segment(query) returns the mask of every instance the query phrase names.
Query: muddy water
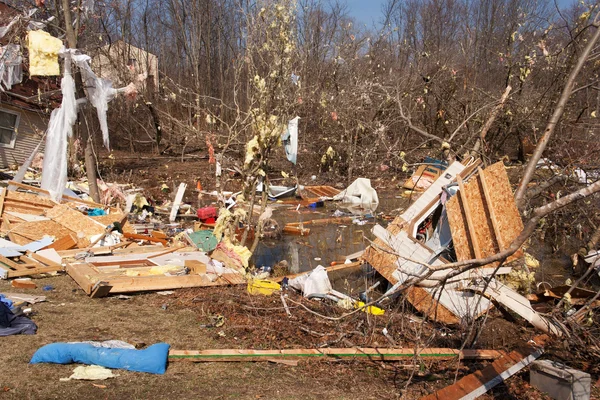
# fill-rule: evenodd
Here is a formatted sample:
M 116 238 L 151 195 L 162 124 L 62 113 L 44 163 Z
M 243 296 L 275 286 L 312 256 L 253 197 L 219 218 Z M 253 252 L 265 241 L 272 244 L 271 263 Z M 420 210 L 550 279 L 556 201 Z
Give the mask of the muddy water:
M 397 197 L 394 193 L 387 195 L 380 195 L 380 203 L 375 210 L 357 210 L 349 205 L 336 202 L 325 202 L 323 207 L 313 209 L 306 207 L 295 208 L 296 206 L 273 204 L 274 210 L 273 217 L 282 228 L 286 223 L 295 222 L 302 222 L 333 217 L 342 212 L 347 216 L 352 216 L 361 221 L 367 221 L 364 225 L 357 224 L 350 221 L 340 224 L 314 225 L 306 225 L 305 228 L 310 228 L 310 234 L 306 236 L 283 235 L 281 239 L 273 240 L 264 239 L 259 244 L 253 255 L 252 262 L 258 267 L 270 267 L 282 260 L 287 260 L 291 273 L 309 271 L 319 265 L 328 266 L 333 262 L 343 263 L 346 256 L 365 249 L 374 237 L 371 231 L 376 222 L 386 227 L 388 221 L 382 218 L 385 215 L 398 215 L 398 209 L 403 210 L 409 203 L 409 199 Z

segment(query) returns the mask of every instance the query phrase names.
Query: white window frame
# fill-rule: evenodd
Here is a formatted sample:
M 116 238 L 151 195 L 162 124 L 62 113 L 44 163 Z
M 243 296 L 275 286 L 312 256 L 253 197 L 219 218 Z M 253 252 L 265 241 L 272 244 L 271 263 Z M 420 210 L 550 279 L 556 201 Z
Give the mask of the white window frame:
M 3 112 L 14 115 L 16 116 L 15 125 L 13 129 L 13 132 L 10 144 L 2 143 L 0 141 L 0 147 L 14 149 L 20 121 L 20 113 L 14 111 L 1 108 L 0 107 L 0 112 Z

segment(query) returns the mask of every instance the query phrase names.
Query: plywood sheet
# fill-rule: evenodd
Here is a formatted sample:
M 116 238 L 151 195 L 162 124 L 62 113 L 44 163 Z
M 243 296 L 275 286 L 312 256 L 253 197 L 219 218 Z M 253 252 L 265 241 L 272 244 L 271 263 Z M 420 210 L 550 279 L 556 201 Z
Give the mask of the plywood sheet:
M 46 221 L 26 222 L 12 226 L 12 232 L 18 235 L 33 241 L 39 240 L 46 236 L 53 236 L 57 238 L 63 237 L 67 235 L 73 234 L 73 231 L 56 222 L 51 220 Z
M 507 248 L 523 229 L 523 223 L 516 205 L 514 201 L 514 197 L 508 177 L 505 169 L 503 163 L 499 162 L 490 166 L 483 171 L 490 194 L 490 202 L 495 211 L 497 218 L 498 229 L 502 235 L 499 241 L 503 249 Z M 522 257 L 522 250 L 518 250 L 509 260 Z
M 9 190 L 6 195 L 6 199 L 30 204 L 37 207 L 46 208 L 51 208 L 57 204 L 57 203 L 50 199 L 51 198 L 44 197 L 34 194 Z
M 483 170 L 483 174 L 490 198 L 490 205 L 487 201 L 480 176 L 474 177 L 464 186 L 464 193 L 473 223 L 473 232 L 469 231 L 466 215 L 465 205 L 459 195 L 454 196 L 446 203 L 447 213 L 452 235 L 455 252 L 458 260 L 466 260 L 481 257 L 487 257 L 507 248 L 523 229 L 523 224 L 513 199 L 513 195 L 503 162 L 499 162 Z M 475 254 L 473 242 L 475 236 L 481 254 Z M 511 261 L 523 255 L 520 251 L 508 260 Z M 493 213 L 495 218 L 491 219 Z M 493 224 L 497 224 L 496 229 Z
M 103 234 L 105 231 L 105 226 L 67 205 L 59 204 L 46 212 L 47 217 L 76 233 L 78 237 L 84 237 L 88 238 L 94 235 Z

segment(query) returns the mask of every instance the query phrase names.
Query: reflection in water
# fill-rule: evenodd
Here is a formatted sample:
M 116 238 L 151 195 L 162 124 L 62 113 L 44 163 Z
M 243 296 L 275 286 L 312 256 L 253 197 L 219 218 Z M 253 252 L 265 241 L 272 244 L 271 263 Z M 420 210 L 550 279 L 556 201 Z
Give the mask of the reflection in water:
M 369 243 L 367 239 L 373 240 L 371 230 L 375 223 L 384 224 L 384 221 L 369 217 L 367 225 L 359 225 L 348 222 L 344 224 L 312 225 L 305 226 L 311 230 L 309 236 L 301 236 L 285 235 L 279 240 L 262 240 L 254 252 L 251 262 L 257 267 L 271 267 L 282 260 L 286 260 L 290 267 L 290 272 L 294 273 L 312 270 L 318 265 L 328 266 L 333 262 L 343 262 L 346 256 L 365 249 Z M 326 202 L 326 207 L 317 209 L 311 213 L 307 213 L 305 208 L 297 212 L 294 208 L 288 209 L 274 209 L 273 217 L 282 227 L 289 222 L 298 222 L 332 217 L 337 210 L 336 216 L 339 216 L 342 212 L 346 215 L 357 215 L 359 219 L 366 215 L 375 215 L 374 210 L 366 210 L 354 205 L 349 208 L 342 208 L 340 203 Z M 378 208 L 380 212 L 387 212 L 406 204 L 406 199 L 384 198 L 380 197 L 380 203 Z

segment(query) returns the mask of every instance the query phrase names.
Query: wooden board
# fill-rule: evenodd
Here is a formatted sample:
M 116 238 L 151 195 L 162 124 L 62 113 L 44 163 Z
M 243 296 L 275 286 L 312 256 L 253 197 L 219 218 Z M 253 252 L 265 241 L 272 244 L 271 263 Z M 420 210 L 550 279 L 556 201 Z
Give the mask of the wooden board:
M 465 260 L 491 256 L 505 248 L 516 238 L 523 228 L 523 224 L 513 199 L 513 195 L 503 163 L 499 162 L 483 170 L 483 179 L 479 176 L 472 178 L 457 195 L 451 198 L 446 204 L 447 213 L 452 235 L 455 252 L 458 260 Z M 522 252 L 520 251 L 507 260 L 511 261 L 522 256 Z M 488 196 L 490 200 L 488 205 Z
M 533 340 L 538 346 L 530 345 L 524 346 L 505 355 L 491 364 L 482 369 L 464 377 L 455 383 L 436 392 L 421 398 L 421 400 L 447 400 L 474 399 L 482 395 L 495 386 L 524 368 L 540 356 L 545 351 L 540 347 L 547 338 L 539 337 Z
M 462 350 L 446 348 L 428 348 L 417 351 L 413 348 L 322 348 L 318 349 L 295 349 L 273 350 L 228 349 L 194 350 L 169 350 L 168 361 L 217 362 L 236 362 L 284 360 L 329 360 L 333 359 L 344 360 L 389 361 L 407 360 L 415 357 L 438 360 L 467 359 L 488 359 L 496 359 L 503 356 L 504 352 L 493 350 Z
M 105 225 L 102 224 L 96 221 L 67 205 L 59 204 L 46 212 L 47 217 L 76 233 L 78 237 L 84 237 L 88 238 L 92 236 L 105 233 Z M 58 235 L 61 237 L 64 235 Z
M 137 292 L 161 290 L 169 290 L 181 288 L 218 286 L 222 285 L 241 284 L 247 282 L 242 274 L 224 274 L 219 277 L 213 276 L 214 281 L 206 274 L 197 275 L 193 274 L 180 276 L 152 275 L 140 276 L 124 276 L 125 269 L 117 265 L 112 269 L 104 269 L 89 263 L 67 263 L 66 271 L 87 294 L 97 297 L 108 294 Z M 100 285 L 110 287 L 109 289 L 96 290 Z M 152 267 L 144 267 L 148 270 Z M 145 269 L 141 266 L 140 270 Z
M 59 238 L 53 243 L 45 248 L 49 249 L 53 249 L 58 251 L 71 249 L 77 245 L 77 238 L 74 233 L 69 234 Z
M 304 189 L 312 193 L 317 196 L 322 197 L 333 197 L 341 192 L 342 191 L 331 186 L 305 186 L 305 188 Z
M 406 293 L 406 297 L 410 304 L 422 314 L 431 320 L 446 323 L 444 324 L 454 325 L 459 323 L 460 319 L 437 301 L 423 288 L 414 286 L 407 289 Z

